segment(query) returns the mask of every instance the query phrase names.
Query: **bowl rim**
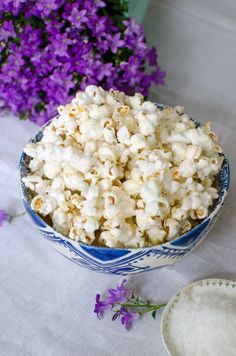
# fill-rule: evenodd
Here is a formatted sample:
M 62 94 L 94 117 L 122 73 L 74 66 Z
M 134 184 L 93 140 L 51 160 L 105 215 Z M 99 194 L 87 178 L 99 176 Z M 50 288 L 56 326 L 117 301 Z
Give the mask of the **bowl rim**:
M 216 285 L 226 287 L 231 286 L 232 288 L 236 288 L 236 281 L 230 280 L 223 278 L 208 278 L 199 280 L 193 282 L 178 290 L 169 300 L 166 305 L 162 315 L 161 322 L 161 335 L 162 341 L 169 356 L 173 356 L 171 348 L 168 345 L 172 346 L 167 342 L 169 341 L 168 336 L 166 329 L 168 326 L 168 318 L 171 312 L 174 307 L 175 303 L 177 303 L 179 299 L 180 295 L 184 294 L 187 291 L 196 286 L 201 286 L 199 287 L 208 286 L 214 286 Z
M 223 158 L 222 166 L 218 174 L 219 175 L 226 167 L 228 175 L 227 174 L 226 186 L 220 187 L 218 193 L 221 193 L 221 198 L 219 202 L 219 196 L 212 206 L 212 210 L 209 215 L 205 218 L 198 224 L 194 227 L 185 233 L 176 237 L 175 239 L 159 244 L 145 247 L 125 247 L 123 248 L 119 247 L 115 247 L 99 246 L 86 244 L 82 242 L 73 240 L 57 231 L 50 225 L 36 212 L 32 209 L 24 192 L 21 186 L 25 186 L 22 180 L 23 177 L 21 167 L 23 163 L 25 156 L 27 156 L 23 151 L 21 154 L 19 164 L 19 176 L 20 190 L 22 198 L 27 204 L 32 211 L 42 223 L 47 227 L 53 230 L 59 237 L 64 239 L 69 242 L 87 247 L 98 249 L 117 250 L 130 250 L 134 251 L 141 250 L 149 250 L 153 248 L 159 248 L 163 246 L 168 246 L 173 242 L 177 242 L 186 237 L 188 234 L 193 233 L 197 230 L 199 226 L 203 225 L 207 219 L 211 220 L 217 215 L 224 203 L 229 190 L 230 182 L 230 165 L 228 160 L 224 153 L 220 153 Z M 53 119 L 58 117 L 58 115 L 44 124 L 28 141 L 28 143 L 32 142 L 36 139 L 37 135 L 43 132 L 46 127 L 50 124 Z M 162 110 L 169 106 L 161 104 L 156 104 L 158 108 Z M 191 118 L 196 124 L 196 126 L 202 126 L 202 123 Z

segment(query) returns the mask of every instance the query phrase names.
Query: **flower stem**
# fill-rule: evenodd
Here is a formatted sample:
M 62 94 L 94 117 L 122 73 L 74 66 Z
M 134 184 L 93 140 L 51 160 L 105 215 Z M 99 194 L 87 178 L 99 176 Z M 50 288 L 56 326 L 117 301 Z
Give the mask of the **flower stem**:
M 27 212 L 22 212 L 17 214 L 16 214 L 12 216 L 13 219 L 18 217 L 21 216 L 25 215 L 26 213 Z
M 14 215 L 10 215 L 9 221 L 11 222 L 12 220 L 18 217 L 23 216 L 27 213 L 25 212 L 20 212 L 22 213 L 18 213 Z
M 144 309 L 146 310 L 141 311 L 141 314 L 147 313 L 155 310 L 158 310 L 163 307 L 167 305 L 165 304 L 159 304 L 161 305 L 157 305 L 150 308 Z
M 166 306 L 166 304 L 142 304 L 136 303 L 132 304 L 128 303 L 120 303 L 121 306 L 128 307 L 144 308 L 146 307 L 150 309 L 158 309 L 162 307 Z

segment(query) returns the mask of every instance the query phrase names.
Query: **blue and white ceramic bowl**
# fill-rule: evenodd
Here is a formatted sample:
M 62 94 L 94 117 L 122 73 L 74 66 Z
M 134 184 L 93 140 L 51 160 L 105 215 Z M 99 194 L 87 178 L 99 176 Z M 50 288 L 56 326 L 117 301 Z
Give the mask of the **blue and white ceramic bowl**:
M 50 226 L 35 212 L 30 208 L 30 193 L 22 181 L 22 177 L 26 176 L 29 172 L 28 165 L 29 160 L 24 152 L 20 160 L 20 184 L 23 201 L 26 210 L 32 219 L 35 225 L 44 238 L 59 252 L 63 255 L 79 265 L 94 271 L 112 274 L 128 275 L 148 271 L 172 264 L 193 250 L 204 238 L 216 220 L 224 203 L 229 188 L 230 174 L 229 163 L 225 156 L 221 170 L 218 177 L 219 195 L 209 216 L 193 229 L 171 241 L 155 246 L 143 248 L 112 248 L 92 246 L 73 241 L 56 231 Z M 43 127 L 30 142 L 36 142 L 40 141 L 43 135 Z

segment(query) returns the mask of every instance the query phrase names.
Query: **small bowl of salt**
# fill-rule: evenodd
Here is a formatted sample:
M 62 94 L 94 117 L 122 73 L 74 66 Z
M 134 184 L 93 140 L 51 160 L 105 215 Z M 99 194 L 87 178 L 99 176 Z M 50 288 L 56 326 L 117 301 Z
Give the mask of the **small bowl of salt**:
M 206 279 L 192 283 L 175 294 L 168 303 L 162 318 L 162 338 L 169 355 L 174 356 L 236 356 L 236 339 L 235 335 L 236 325 L 236 282 L 222 279 Z

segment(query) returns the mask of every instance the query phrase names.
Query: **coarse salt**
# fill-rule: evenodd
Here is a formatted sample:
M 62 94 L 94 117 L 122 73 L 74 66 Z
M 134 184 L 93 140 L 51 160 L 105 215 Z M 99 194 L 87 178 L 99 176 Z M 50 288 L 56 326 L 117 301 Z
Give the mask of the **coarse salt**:
M 168 342 L 172 356 L 236 356 L 236 340 L 235 336 L 236 324 L 236 287 L 229 285 L 220 284 L 211 285 L 209 284 L 200 286 L 198 285 L 193 286 L 182 293 L 172 307 L 167 320 L 167 328 Z

